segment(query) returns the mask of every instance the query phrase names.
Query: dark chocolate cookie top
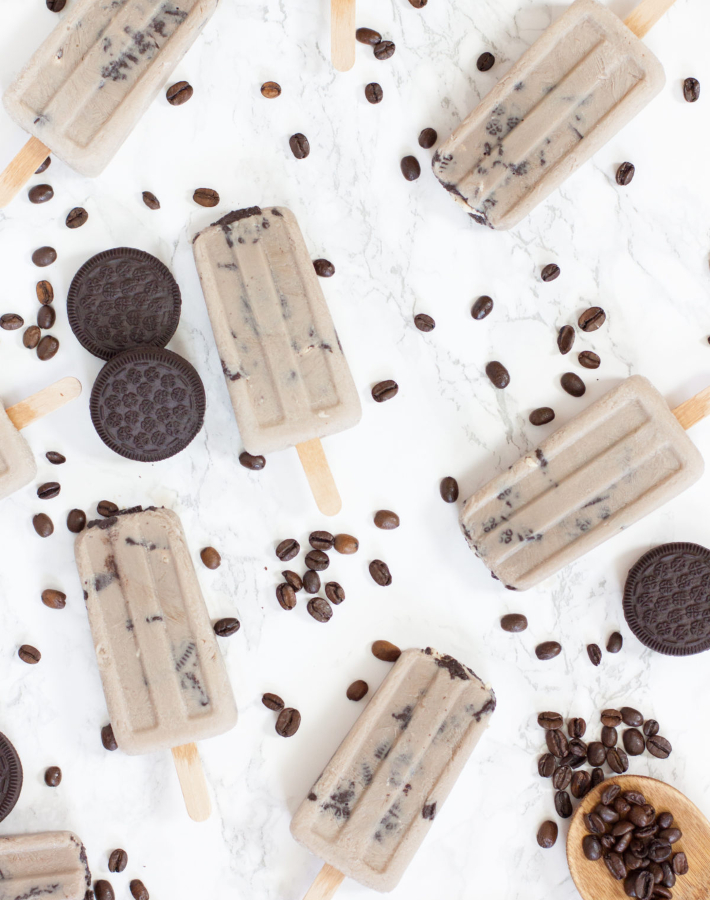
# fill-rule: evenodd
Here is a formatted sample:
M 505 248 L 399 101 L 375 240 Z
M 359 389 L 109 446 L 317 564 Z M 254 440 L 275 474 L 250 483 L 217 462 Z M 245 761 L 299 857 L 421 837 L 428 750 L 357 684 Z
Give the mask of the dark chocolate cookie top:
M 202 427 L 205 409 L 205 394 L 202 382 L 194 367 L 179 355 L 164 349 L 144 347 L 123 352 L 112 359 L 101 370 L 92 389 L 90 405 L 92 421 L 97 432 L 106 445 L 120 455 L 136 461 L 155 462 L 175 455 L 190 443 Z
M 0 732 L 0 821 L 4 820 L 13 809 L 20 795 L 23 781 L 23 773 L 20 758 L 12 743 Z
M 94 355 L 107 361 L 120 352 L 138 346 L 164 347 L 175 333 L 179 320 L 181 308 L 180 290 L 170 271 L 157 259 L 148 253 L 137 249 L 122 247 L 99 253 L 87 261 L 74 276 L 67 299 L 67 313 L 72 330 L 82 346 Z
M 665 654 L 680 656 L 696 654 L 710 649 L 710 549 L 691 543 L 671 543 L 656 547 L 641 557 L 629 572 L 625 586 L 623 606 L 627 623 L 638 639 L 649 648 Z

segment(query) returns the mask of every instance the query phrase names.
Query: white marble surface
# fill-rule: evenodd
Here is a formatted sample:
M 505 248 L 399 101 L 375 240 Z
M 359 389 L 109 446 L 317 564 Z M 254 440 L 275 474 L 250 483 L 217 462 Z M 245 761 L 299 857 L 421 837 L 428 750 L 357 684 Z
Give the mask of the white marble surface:
M 31 484 L 0 506 L 0 729 L 17 745 L 25 766 L 25 791 L 0 833 L 70 827 L 85 839 L 94 875 L 104 877 L 108 851 L 122 845 L 131 859 L 125 874 L 112 877 L 118 898 L 128 898 L 128 878 L 141 876 L 155 900 L 204 897 L 300 900 L 320 865 L 288 835 L 290 815 L 361 710 L 344 692 L 356 677 L 378 686 L 388 668 L 369 653 L 372 639 L 387 638 L 402 646 L 432 645 L 467 662 L 496 688 L 499 704 L 493 724 L 393 898 L 569 900 L 577 896 L 566 867 L 563 842 L 545 853 L 534 842 L 538 824 L 553 813 L 551 788 L 535 774 L 542 736 L 534 715 L 547 707 L 591 719 L 604 706 L 629 703 L 658 719 L 675 749 L 669 761 L 633 760 L 633 771 L 666 778 L 710 814 L 710 776 L 701 742 L 710 736 L 703 700 L 710 686 L 707 655 L 680 661 L 647 652 L 624 627 L 620 599 L 626 569 L 643 551 L 664 540 L 710 541 L 707 477 L 685 495 L 538 589 L 519 596 L 503 590 L 471 554 L 457 528 L 457 509 L 439 499 L 439 479 L 453 473 L 464 496 L 546 433 L 526 421 L 531 407 L 552 404 L 561 423 L 629 373 L 646 373 L 675 405 L 709 382 L 710 197 L 707 94 L 694 106 L 683 102 L 680 82 L 691 73 L 710 91 L 710 7 L 701 0 L 680 0 L 647 39 L 669 75 L 664 93 L 558 193 L 512 233 L 493 233 L 474 225 L 435 182 L 416 135 L 430 125 L 444 137 L 564 7 L 535 0 L 433 0 L 421 11 L 404 0 L 359 0 L 358 24 L 377 28 L 398 44 L 394 58 L 381 63 L 360 45 L 354 70 L 339 76 L 330 69 L 327 0 L 223 0 L 213 20 L 173 76 L 195 85 L 194 99 L 175 109 L 160 96 L 102 178 L 86 181 L 56 160 L 43 177 L 56 191 L 50 204 L 32 207 L 24 193 L 0 216 L 0 311 L 36 316 L 35 281 L 47 276 L 55 287 L 60 353 L 47 364 L 21 346 L 21 333 L 0 332 L 0 395 L 7 406 L 67 373 L 81 378 L 83 398 L 26 432 L 40 462 L 38 481 L 61 480 L 61 497 L 42 503 Z M 64 517 L 72 506 L 92 511 L 103 497 L 123 505 L 165 504 L 181 514 L 211 616 L 238 615 L 242 631 L 221 643 L 242 716 L 235 730 L 200 747 L 216 810 L 204 826 L 188 821 L 168 754 L 133 758 L 103 751 L 98 734 L 107 716 Z M 262 473 L 249 473 L 235 462 L 241 448 L 191 255 L 190 239 L 196 231 L 233 208 L 262 203 L 292 207 L 314 255 L 332 259 L 337 274 L 323 285 L 364 403 L 363 423 L 325 443 L 344 501 L 343 512 L 331 522 L 317 514 L 294 452 L 275 453 Z M 87 396 L 100 365 L 76 343 L 66 321 L 64 298 L 73 273 L 93 253 L 126 243 L 154 253 L 173 269 L 183 291 L 183 317 L 171 347 L 192 360 L 206 382 L 208 406 L 204 430 L 185 453 L 156 466 L 126 462 L 106 449 L 91 429 Z M 359 536 L 359 555 L 333 558 L 328 574 L 346 586 L 347 599 L 327 626 L 313 622 L 302 601 L 292 614 L 282 611 L 273 597 L 281 568 L 272 552 L 276 541 L 323 527 Z M 27 56 L 57 22 L 41 0 L 0 0 L 0 84 L 4 89 Z M 556 352 L 555 331 L 593 303 L 608 310 L 607 324 L 564 359 Z M 304 714 L 298 736 L 283 740 L 259 698 L 274 690 Z M 620 627 L 624 650 L 594 670 L 583 649 Z M 25 139 L 3 112 L 0 116 L 0 159 L 9 160 Z M 482 370 L 492 357 L 506 362 L 513 380 L 504 393 L 494 391 Z M 584 374 L 589 388 L 582 401 L 563 394 L 558 376 L 569 368 Z M 525 611 L 531 627 L 520 637 L 502 633 L 497 620 L 507 611 Z M 386 590 L 373 585 L 366 564 L 377 556 L 389 562 L 395 583 Z M 403 526 L 391 533 L 376 530 L 371 515 L 382 506 L 399 512 Z M 400 382 L 397 399 L 377 406 L 369 389 L 384 377 Z M 58 248 L 58 262 L 41 273 L 30 262 L 31 251 L 45 243 Z M 223 199 L 218 210 L 203 210 L 190 199 L 198 186 L 215 187 Z M 410 185 L 399 174 L 399 159 L 410 152 L 422 161 L 423 177 Z M 471 320 L 469 306 L 483 292 L 495 298 L 495 312 L 483 323 Z M 307 133 L 313 150 L 305 162 L 292 158 L 287 139 L 295 130 Z M 58 587 L 69 595 L 65 611 L 47 610 L 38 597 L 44 587 Z M 554 636 L 565 648 L 554 662 L 537 662 L 533 646 Z M 202 568 L 197 552 L 208 543 L 220 548 L 224 564 L 215 572 Z M 63 217 L 74 205 L 85 205 L 91 218 L 79 231 L 66 230 Z M 44 542 L 31 529 L 37 511 L 52 514 L 57 531 Z M 634 183 L 623 190 L 614 183 L 615 168 L 627 158 L 638 167 Z M 576 350 L 597 350 L 604 363 L 595 374 L 577 368 Z M 41 648 L 42 662 L 29 668 L 15 654 L 23 641 Z M 363 85 L 379 79 L 386 97 L 377 108 L 365 103 Z M 41 777 L 49 764 L 60 764 L 65 776 L 59 789 L 47 789 Z M 425 336 L 411 322 L 420 310 L 436 317 L 437 330 Z M 563 273 L 552 285 L 539 282 L 540 267 L 555 260 Z M 282 97 L 267 102 L 258 91 L 267 78 L 283 84 Z M 474 61 L 484 49 L 496 53 L 495 69 L 478 74 Z M 57 470 L 42 459 L 50 448 L 66 453 L 68 463 Z M 699 448 L 710 455 L 710 425 L 692 430 Z M 159 196 L 163 209 L 152 213 L 140 200 L 145 188 Z M 347 881 L 338 896 L 365 897 L 365 889 Z M 634 0 L 611 0 L 612 9 L 625 16 Z

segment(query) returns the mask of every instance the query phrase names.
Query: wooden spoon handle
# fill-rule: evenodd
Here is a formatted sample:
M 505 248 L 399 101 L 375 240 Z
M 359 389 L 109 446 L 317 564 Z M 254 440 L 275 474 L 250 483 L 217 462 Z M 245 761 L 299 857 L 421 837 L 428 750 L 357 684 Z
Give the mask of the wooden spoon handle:
M 627 27 L 640 38 L 644 37 L 658 21 L 670 8 L 674 4 L 675 0 L 642 0 L 639 4 L 629 15 L 624 21 Z
M 318 875 L 305 896 L 303 900 L 331 900 L 334 896 L 337 890 L 343 881 L 345 876 L 339 871 L 328 864 L 324 864 Z
M 703 390 L 674 409 L 672 411 L 675 416 L 686 431 L 710 414 L 710 387 Z
M 296 446 L 302 464 L 318 508 L 325 516 L 334 516 L 342 509 L 342 502 L 321 443 L 320 439 L 316 438 Z
M 58 409 L 80 395 L 82 391 L 82 384 L 75 377 L 66 377 L 61 380 L 7 409 L 6 413 L 16 428 L 21 429 L 48 414 Z
M 191 743 L 172 748 L 173 759 L 188 813 L 193 820 L 199 822 L 207 820 L 211 813 L 211 803 L 203 770 L 197 747 L 194 743 Z
M 331 0 L 331 54 L 334 67 L 338 70 L 344 72 L 350 70 L 353 66 L 355 61 L 356 45 L 355 30 L 356 32 L 355 20 L 356 0 Z
M 28 141 L 7 167 L 0 175 L 0 208 L 5 208 L 29 180 L 41 164 L 51 153 L 50 149 L 33 136 Z

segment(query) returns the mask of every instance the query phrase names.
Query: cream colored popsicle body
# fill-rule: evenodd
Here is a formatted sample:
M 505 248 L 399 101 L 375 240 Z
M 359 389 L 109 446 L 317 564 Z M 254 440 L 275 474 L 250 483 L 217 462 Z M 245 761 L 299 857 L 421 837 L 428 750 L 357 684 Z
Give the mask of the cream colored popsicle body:
M 433 169 L 440 182 L 476 221 L 497 229 L 509 229 L 519 222 L 631 120 L 662 88 L 666 80 L 660 62 L 615 14 L 595 0 L 577 0 L 522 57 L 434 155 Z
M 77 836 L 69 832 L 45 832 L 32 834 L 0 836 L 0 900 L 27 900 L 31 898 L 50 898 L 54 900 L 83 900 L 92 883 L 84 846 Z
M 69 10 L 5 93 L 3 102 L 12 118 L 79 173 L 89 176 L 99 175 L 113 157 L 215 10 L 218 0 L 73 0 Z
M 151 508 L 92 523 L 77 537 L 75 551 L 111 723 L 119 747 L 128 754 L 139 754 L 178 746 L 226 732 L 235 725 L 237 713 L 232 691 L 195 573 L 179 518 L 171 510 Z
M 0 501 L 29 483 L 36 477 L 37 467 L 33 453 L 28 443 L 11 421 L 0 402 Z
M 243 443 L 251 454 L 264 454 L 335 433 L 356 425 L 361 416 L 360 400 L 296 218 L 288 208 L 252 208 L 233 212 L 197 235 L 194 241 L 195 258 L 220 358 Z
M 495 695 L 468 667 L 429 648 L 404 651 L 297 811 L 290 826 L 294 838 L 334 868 L 366 886 L 383 892 L 395 888 L 430 828 L 495 710 Z
M 528 454 L 476 492 L 462 509 L 461 526 L 471 547 L 504 585 L 520 590 L 529 589 L 675 497 L 701 477 L 704 467 L 702 456 L 675 417 L 660 393 L 643 377 L 633 375 L 547 438 L 537 450 Z

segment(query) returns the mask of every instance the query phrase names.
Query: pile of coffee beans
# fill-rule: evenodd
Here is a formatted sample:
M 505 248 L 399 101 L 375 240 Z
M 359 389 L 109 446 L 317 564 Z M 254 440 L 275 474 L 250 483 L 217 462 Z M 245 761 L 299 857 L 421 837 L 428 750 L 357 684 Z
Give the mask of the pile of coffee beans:
M 600 801 L 583 819 L 588 833 L 583 839 L 582 847 L 585 857 L 591 861 L 603 860 L 609 872 L 616 881 L 624 881 L 625 895 L 642 900 L 654 900 L 658 898 L 673 898 L 671 889 L 675 886 L 676 878 L 688 872 L 688 862 L 684 852 L 673 848 L 682 839 L 682 831 L 675 825 L 673 813 L 657 812 L 641 792 L 635 791 L 622 791 L 618 784 L 612 782 L 602 790 Z
M 305 557 L 306 572 L 301 576 L 297 572 L 287 569 L 282 572 L 283 581 L 276 587 L 276 597 L 279 604 L 285 610 L 293 610 L 297 603 L 297 594 L 304 589 L 307 594 L 315 595 L 321 590 L 321 577 L 319 573 L 324 571 L 330 566 L 330 559 L 326 551 L 346 547 L 338 552 L 351 553 L 357 551 L 357 539 L 347 535 L 335 536 L 326 531 L 313 531 L 308 538 L 312 548 Z M 333 617 L 333 605 L 338 605 L 344 601 L 346 595 L 342 586 L 337 581 L 328 581 L 324 587 L 325 598 L 312 595 L 307 604 L 307 611 L 318 623 L 326 623 Z M 276 554 L 280 561 L 287 562 L 293 559 L 299 554 L 301 547 L 297 540 L 290 538 L 280 542 L 276 548 Z

